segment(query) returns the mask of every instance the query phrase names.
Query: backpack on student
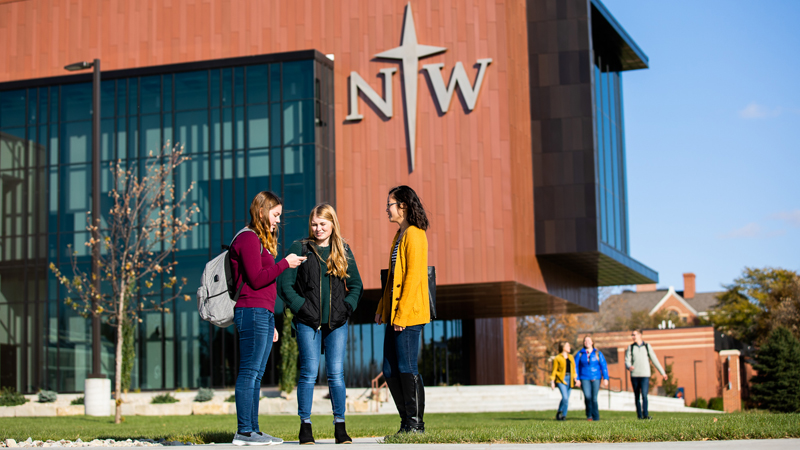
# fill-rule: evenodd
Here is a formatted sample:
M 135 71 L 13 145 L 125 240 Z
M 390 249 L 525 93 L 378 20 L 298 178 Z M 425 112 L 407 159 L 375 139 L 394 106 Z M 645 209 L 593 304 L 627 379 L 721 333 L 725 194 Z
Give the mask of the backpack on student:
M 224 251 L 205 265 L 201 280 L 201 285 L 197 290 L 198 311 L 201 318 L 216 326 L 224 328 L 233 324 L 234 308 L 244 285 L 244 281 L 237 289 L 237 282 L 232 275 L 229 250 L 236 238 L 244 232 L 256 232 L 246 227 L 236 233 L 229 246 L 223 246 Z M 259 246 L 263 255 L 263 246 Z

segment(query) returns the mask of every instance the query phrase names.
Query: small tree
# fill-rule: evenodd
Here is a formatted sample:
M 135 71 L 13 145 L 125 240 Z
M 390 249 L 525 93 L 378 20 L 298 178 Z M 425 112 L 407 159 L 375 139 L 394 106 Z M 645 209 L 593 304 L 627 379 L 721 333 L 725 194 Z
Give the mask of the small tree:
M 181 289 L 186 283 L 185 277 L 179 281 L 173 274 L 176 263 L 172 257 L 178 250 L 178 241 L 197 225 L 192 222 L 192 216 L 200 211 L 195 204 L 187 206 L 187 199 L 194 186 L 193 182 L 185 193 L 176 195 L 173 179 L 177 167 L 188 159 L 180 146 L 170 148 L 167 144 L 157 155 L 151 152 L 145 163 L 145 174 L 141 177 L 136 168 L 126 168 L 127 163 L 120 160 L 111 165 L 112 188 L 109 193 L 113 204 L 106 218 L 108 227 L 98 227 L 90 215 L 87 228 L 94 236 L 85 244 L 90 248 L 99 243 L 102 249 L 99 265 L 101 273 L 100 290 L 95 286 L 95 274 L 85 272 L 78 264 L 77 253 L 73 252 L 71 259 L 73 278 L 67 277 L 51 262 L 50 269 L 75 298 L 67 298 L 66 303 L 85 317 L 100 316 L 116 329 L 115 382 L 116 411 L 115 422 L 121 423 L 121 394 L 123 373 L 127 371 L 129 377 L 132 364 L 131 346 L 126 347 L 126 339 L 131 341 L 134 326 L 142 321 L 139 316 L 143 310 L 170 311 L 163 306 L 180 296 Z M 166 292 L 166 300 L 137 301 L 137 294 L 152 299 Z M 126 353 L 130 364 L 123 368 Z M 192 297 L 184 295 L 187 302 Z M 94 237 L 96 232 L 100 241 Z
M 758 349 L 753 367 L 758 374 L 751 379 L 752 386 L 751 398 L 760 408 L 783 412 L 800 412 L 800 344 L 790 331 L 783 327 L 779 327 L 772 332 L 763 346 Z
M 281 360 L 281 373 L 279 385 L 282 392 L 291 393 L 297 383 L 298 346 L 296 340 L 291 337 L 291 327 L 293 316 L 290 310 L 286 308 L 283 319 L 283 324 L 281 344 L 280 348 Z
M 662 387 L 664 388 L 665 396 L 668 397 L 674 397 L 678 390 L 678 380 L 675 378 L 673 370 L 673 364 L 671 363 L 666 365 L 665 370 L 666 376 L 667 374 L 667 379 L 662 381 Z

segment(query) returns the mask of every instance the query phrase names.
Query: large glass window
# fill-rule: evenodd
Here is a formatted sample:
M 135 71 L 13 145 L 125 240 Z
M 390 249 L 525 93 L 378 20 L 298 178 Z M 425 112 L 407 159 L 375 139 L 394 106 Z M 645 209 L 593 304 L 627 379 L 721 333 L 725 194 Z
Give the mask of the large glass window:
M 597 138 L 597 167 L 599 220 L 600 226 L 600 237 L 603 242 L 624 253 L 628 254 L 628 237 L 624 133 L 621 82 L 621 73 L 614 71 L 598 57 L 594 69 L 595 93 L 595 126 Z
M 174 180 L 178 193 L 194 186 L 188 201 L 199 206 L 198 225 L 181 243 L 176 275 L 191 280 L 183 291 L 192 297 L 205 263 L 249 220 L 249 203 L 259 191 L 272 190 L 284 198 L 285 209 L 279 243 L 279 252 L 307 232 L 307 214 L 317 201 L 315 123 L 313 114 L 315 62 L 307 60 L 124 77 L 104 77 L 101 87 L 102 103 L 101 144 L 103 211 L 110 209 L 106 194 L 112 186 L 107 164 L 116 160 L 142 171 L 147 155 L 168 144 L 181 144 L 191 159 L 179 167 Z M 16 386 L 18 390 L 54 389 L 61 392 L 80 391 L 91 368 L 91 323 L 65 304 L 66 293 L 46 269 L 51 261 L 71 275 L 69 255 L 77 251 L 80 265 L 90 265 L 86 219 L 91 206 L 92 110 L 92 84 L 86 82 L 0 91 L 0 205 L 0 260 L 0 364 L 4 369 L 0 385 Z M 145 312 L 137 325 L 132 389 L 159 389 L 233 386 L 236 374 L 236 337 L 234 327 L 222 330 L 199 320 L 195 303 L 181 299 L 168 304 L 170 313 Z M 113 376 L 114 328 L 103 325 L 103 371 Z M 19 287 L 38 281 L 42 287 L 34 289 Z M 275 373 L 265 376 L 265 383 L 276 383 Z M 37 361 L 45 361 L 40 371 Z

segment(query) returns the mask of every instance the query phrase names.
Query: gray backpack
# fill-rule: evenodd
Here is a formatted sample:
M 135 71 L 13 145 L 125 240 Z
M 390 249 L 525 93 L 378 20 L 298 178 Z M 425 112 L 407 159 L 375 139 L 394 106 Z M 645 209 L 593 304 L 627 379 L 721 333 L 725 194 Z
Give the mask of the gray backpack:
M 231 268 L 229 246 L 223 246 L 224 251 L 205 265 L 201 280 L 201 285 L 197 290 L 198 311 L 201 318 L 216 326 L 224 328 L 233 324 L 234 308 L 245 282 L 237 287 L 237 280 L 234 280 Z M 237 236 L 245 232 L 256 232 L 246 227 L 236 234 L 231 242 L 231 247 Z M 259 246 L 262 253 L 263 247 Z

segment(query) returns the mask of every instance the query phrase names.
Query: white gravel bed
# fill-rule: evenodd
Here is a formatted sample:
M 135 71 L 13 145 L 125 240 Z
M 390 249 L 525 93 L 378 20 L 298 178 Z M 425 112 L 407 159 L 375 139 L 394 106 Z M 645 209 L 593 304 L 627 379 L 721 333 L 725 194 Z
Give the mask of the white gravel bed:
M 60 441 L 49 440 L 45 441 L 35 440 L 29 437 L 26 441 L 17 442 L 13 439 L 6 439 L 0 443 L 0 447 L 142 447 L 165 446 L 174 446 L 193 445 L 190 443 L 185 443 L 177 441 L 167 441 L 163 439 L 157 440 L 146 439 L 136 440 L 127 439 L 118 441 L 113 439 L 97 439 L 86 442 L 79 439 L 74 441 L 66 440 L 58 440 Z

